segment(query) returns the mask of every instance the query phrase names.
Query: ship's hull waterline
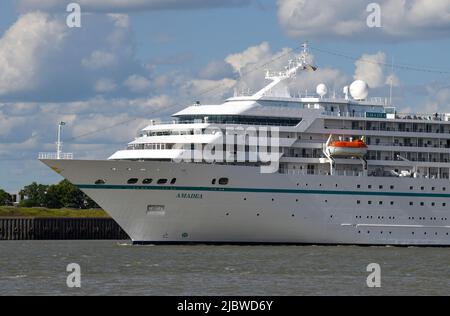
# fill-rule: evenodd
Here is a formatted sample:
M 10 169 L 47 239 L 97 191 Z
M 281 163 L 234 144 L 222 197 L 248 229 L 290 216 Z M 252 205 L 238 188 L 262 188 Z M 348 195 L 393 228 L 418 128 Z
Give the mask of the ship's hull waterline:
M 294 175 L 261 173 L 259 167 L 162 162 L 42 160 L 51 168 L 78 186 L 108 212 L 136 243 L 249 243 L 391 245 L 450 246 L 450 184 L 448 180 L 403 178 Z M 228 178 L 228 185 L 219 184 L 219 178 Z M 143 179 L 152 179 L 152 184 L 142 184 Z M 157 184 L 158 179 L 168 179 L 166 184 Z M 128 184 L 128 179 L 139 179 L 135 184 Z M 104 184 L 94 184 L 99 180 L 103 180 Z

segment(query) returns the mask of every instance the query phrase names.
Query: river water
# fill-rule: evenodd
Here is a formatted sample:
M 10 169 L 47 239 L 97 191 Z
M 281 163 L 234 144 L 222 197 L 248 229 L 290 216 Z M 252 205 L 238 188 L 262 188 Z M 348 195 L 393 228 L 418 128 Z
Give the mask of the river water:
M 306 246 L 133 246 L 126 242 L 106 241 L 0 241 L 0 295 L 218 295 L 426 295 L 450 295 L 450 248 L 413 248 L 340 246 L 336 247 Z M 366 280 L 370 273 L 365 270 L 370 263 L 378 263 L 381 268 L 381 288 L 368 288 Z M 70 263 L 79 264 L 81 271 L 81 288 L 68 288 L 66 281 L 70 273 L 65 270 Z

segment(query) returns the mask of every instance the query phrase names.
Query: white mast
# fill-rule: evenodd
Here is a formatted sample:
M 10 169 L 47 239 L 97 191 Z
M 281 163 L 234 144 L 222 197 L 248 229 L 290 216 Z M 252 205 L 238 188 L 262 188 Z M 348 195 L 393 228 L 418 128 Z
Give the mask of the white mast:
M 58 133 L 56 147 L 57 145 L 57 158 L 55 159 L 61 159 L 62 150 L 62 146 L 63 144 L 61 140 L 61 134 L 62 128 L 66 123 L 61 121 L 58 125 Z
M 315 67 L 311 66 L 308 62 L 309 51 L 307 42 L 301 45 L 303 49 L 301 55 L 296 57 L 292 60 L 289 60 L 288 66 L 285 67 L 285 71 L 273 72 L 267 71 L 265 79 L 273 81 L 271 83 L 252 96 L 257 97 L 261 97 L 268 94 L 273 93 L 272 89 L 277 88 L 277 94 L 282 94 L 278 96 L 287 97 L 290 95 L 286 85 L 279 87 L 276 87 L 281 83 L 286 80 L 291 79 L 296 77 L 298 70 L 308 70 L 310 69 L 315 70 Z

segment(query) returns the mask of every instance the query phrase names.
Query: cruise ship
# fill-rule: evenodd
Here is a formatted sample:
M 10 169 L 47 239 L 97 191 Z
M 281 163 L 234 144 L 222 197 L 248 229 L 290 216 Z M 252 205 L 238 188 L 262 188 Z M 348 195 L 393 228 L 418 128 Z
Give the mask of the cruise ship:
M 304 49 L 279 73 L 266 72 L 267 86 L 252 95 L 235 95 L 219 105 L 194 104 L 173 115 L 173 121 L 167 123 L 151 121 L 127 147 L 105 160 L 40 159 L 43 163 L 76 185 L 106 210 L 129 235 L 134 244 L 184 243 L 239 244 L 289 244 L 450 246 L 450 114 L 441 113 L 423 114 L 400 114 L 386 98 L 370 98 L 368 85 L 360 79 L 344 87 L 342 96 L 328 92 L 326 84 L 320 84 L 315 94 L 293 95 L 287 85 L 299 72 L 317 70 L 309 62 L 307 45 Z

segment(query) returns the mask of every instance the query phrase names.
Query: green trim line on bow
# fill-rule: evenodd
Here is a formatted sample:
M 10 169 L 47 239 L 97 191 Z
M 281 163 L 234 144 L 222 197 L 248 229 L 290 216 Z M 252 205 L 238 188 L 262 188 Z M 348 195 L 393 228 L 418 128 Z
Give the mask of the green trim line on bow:
M 243 188 L 221 187 L 203 187 L 181 186 L 156 186 L 134 185 L 85 185 L 81 184 L 77 186 L 81 189 L 93 189 L 116 190 L 138 190 L 175 191 L 193 191 L 216 192 L 254 193 L 267 193 L 290 194 L 304 194 L 327 195 L 345 195 L 368 196 L 412 197 L 448 198 L 450 198 L 450 194 L 432 193 L 393 192 L 379 192 L 357 191 L 320 190 L 288 189 L 253 188 Z

